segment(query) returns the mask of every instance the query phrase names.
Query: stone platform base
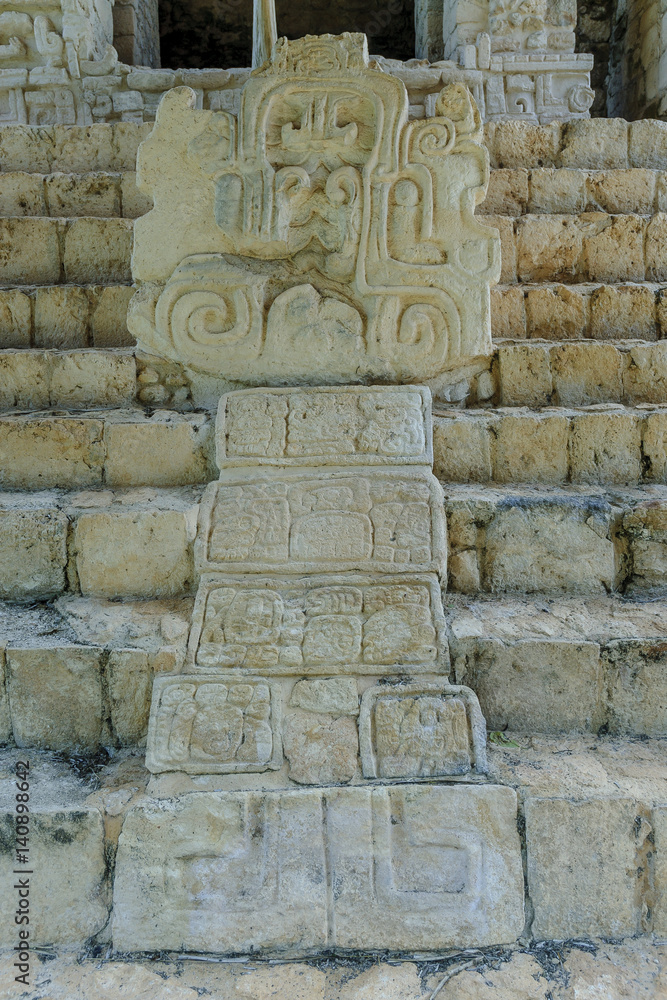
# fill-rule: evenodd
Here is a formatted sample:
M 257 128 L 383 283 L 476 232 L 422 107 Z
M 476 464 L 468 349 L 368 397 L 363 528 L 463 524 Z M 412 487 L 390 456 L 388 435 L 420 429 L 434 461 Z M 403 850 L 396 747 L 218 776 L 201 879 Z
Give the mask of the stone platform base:
M 538 947 L 526 951 L 479 953 L 464 953 L 441 963 L 400 962 L 376 963 L 370 961 L 273 964 L 259 962 L 223 963 L 195 961 L 165 962 L 78 961 L 72 954 L 34 962 L 31 989 L 17 994 L 11 971 L 12 958 L 5 954 L 0 960 L 0 1000 L 91 1000 L 120 1000 L 130 996 L 135 1000 L 190 1000 L 198 995 L 224 1000 L 432 1000 L 521 1000 L 663 1000 L 667 995 L 667 945 L 642 941 L 622 945 L 596 944 Z

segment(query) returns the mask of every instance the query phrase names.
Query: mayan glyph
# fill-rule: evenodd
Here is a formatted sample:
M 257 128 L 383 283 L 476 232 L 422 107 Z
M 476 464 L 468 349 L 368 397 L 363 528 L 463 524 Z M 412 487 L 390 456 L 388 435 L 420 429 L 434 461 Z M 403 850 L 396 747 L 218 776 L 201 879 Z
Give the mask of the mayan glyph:
M 408 95 L 401 81 L 369 66 L 364 36 L 342 35 L 278 41 L 269 62 L 253 73 L 243 89 L 240 113 L 196 111 L 193 91 L 178 87 L 163 99 L 152 136 L 142 145 L 138 161 L 139 185 L 154 198 L 154 210 L 136 223 L 132 271 L 139 288 L 130 310 L 129 323 L 143 349 L 177 359 L 194 369 L 250 383 L 352 381 L 369 378 L 397 381 L 425 380 L 491 349 L 489 286 L 499 278 L 499 236 L 474 218 L 474 209 L 485 193 L 489 170 L 478 111 L 464 86 L 448 86 L 437 98 L 434 117 L 408 122 Z

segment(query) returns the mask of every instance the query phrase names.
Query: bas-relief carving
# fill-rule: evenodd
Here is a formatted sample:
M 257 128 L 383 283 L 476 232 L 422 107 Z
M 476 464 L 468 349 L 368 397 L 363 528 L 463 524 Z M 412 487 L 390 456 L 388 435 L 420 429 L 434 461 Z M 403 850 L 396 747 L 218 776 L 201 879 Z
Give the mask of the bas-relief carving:
M 444 787 L 403 785 L 394 787 L 336 789 L 280 792 L 196 793 L 182 797 L 168 819 L 160 805 L 146 804 L 127 815 L 120 839 L 114 893 L 114 945 L 123 950 L 181 949 L 235 953 L 280 949 L 299 953 L 334 948 L 438 949 L 510 942 L 523 930 L 523 879 L 516 821 L 516 793 L 494 785 Z
M 223 396 L 219 405 L 216 440 L 217 458 L 219 467 L 275 465 L 343 466 L 352 465 L 432 465 L 431 439 L 432 428 L 430 391 L 422 387 L 403 386 L 390 388 L 375 386 L 289 390 L 285 389 L 240 391 Z
M 479 774 L 486 771 L 486 733 L 484 721 L 476 698 L 469 689 L 436 682 L 421 681 L 417 683 L 381 685 L 368 689 L 362 697 L 359 725 L 363 775 L 368 778 L 411 778 L 466 774 L 474 768 Z
M 194 111 L 194 92 L 177 88 L 162 99 L 153 133 L 140 147 L 137 179 L 156 207 L 136 223 L 132 273 L 140 287 L 130 307 L 129 325 L 145 349 L 180 360 L 196 369 L 252 383 L 361 381 L 365 378 L 405 381 L 427 379 L 469 357 L 490 351 L 489 285 L 499 279 L 499 235 L 474 219 L 473 211 L 485 193 L 489 170 L 478 111 L 464 86 L 449 86 L 437 97 L 434 118 L 407 122 L 408 94 L 401 80 L 369 68 L 364 35 L 278 40 L 271 61 L 253 73 L 243 89 L 240 114 Z
M 399 473 L 395 470 L 344 470 L 308 475 L 292 470 L 225 470 L 220 481 L 207 487 L 202 501 L 195 555 L 200 572 L 257 572 L 286 569 L 290 572 L 368 570 L 380 573 L 414 571 L 443 572 L 446 561 L 443 503 L 440 485 L 431 474 L 407 467 Z
M 260 669 L 270 675 L 390 674 L 448 670 L 449 664 L 438 582 L 435 576 L 376 577 L 332 574 L 309 577 L 307 581 L 282 577 L 219 577 L 203 579 L 197 597 L 190 640 L 187 670 L 225 671 L 231 668 Z

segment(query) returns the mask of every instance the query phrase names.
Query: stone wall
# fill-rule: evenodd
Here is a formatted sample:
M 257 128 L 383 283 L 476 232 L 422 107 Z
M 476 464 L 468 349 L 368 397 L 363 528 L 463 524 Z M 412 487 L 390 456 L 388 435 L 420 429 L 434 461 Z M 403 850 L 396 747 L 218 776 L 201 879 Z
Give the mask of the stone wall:
M 114 45 L 121 61 L 129 65 L 146 66 L 157 69 L 160 65 L 160 38 L 157 0 L 116 0 L 113 12 L 114 34 Z

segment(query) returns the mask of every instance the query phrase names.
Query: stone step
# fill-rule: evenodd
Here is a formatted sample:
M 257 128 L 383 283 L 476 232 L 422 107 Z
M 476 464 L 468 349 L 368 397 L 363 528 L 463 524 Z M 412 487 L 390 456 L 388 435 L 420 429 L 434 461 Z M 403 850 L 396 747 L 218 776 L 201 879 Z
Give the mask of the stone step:
M 42 348 L 46 349 L 107 348 L 131 347 L 136 342 L 127 329 L 127 306 L 134 292 L 130 284 L 89 284 L 82 283 L 15 287 L 0 289 L 0 349 Z
M 513 730 L 526 733 L 587 731 L 631 735 L 667 736 L 667 600 L 633 601 L 616 596 L 593 598 L 466 598 L 450 593 L 444 598 L 454 682 L 470 686 L 477 692 L 489 731 Z
M 0 172 L 0 217 L 51 217 L 56 218 L 87 217 L 135 219 L 152 209 L 152 201 L 138 191 L 136 185 L 136 173 L 132 171 L 118 172 L 92 171 L 84 173 L 60 172 L 46 174 L 23 171 Z
M 483 221 L 499 229 L 501 244 L 501 280 L 504 284 L 558 282 L 567 284 L 590 283 L 667 282 L 667 213 L 658 213 L 650 217 L 634 214 L 613 214 L 606 212 L 584 212 L 579 214 L 529 214 L 514 218 L 503 215 L 485 215 Z
M 515 217 L 538 214 L 557 215 L 578 215 L 582 213 L 603 212 L 614 215 L 633 214 L 647 217 L 667 210 L 667 171 L 642 168 L 599 170 L 547 167 L 530 168 L 523 167 L 511 169 L 492 168 L 486 200 L 477 208 L 477 215 L 495 215 Z
M 132 246 L 133 220 L 117 218 L 73 218 L 13 217 L 0 219 L 0 285 L 7 286 L 69 284 L 114 284 L 132 282 L 130 261 Z
M 588 483 L 613 485 L 667 482 L 667 406 L 628 408 L 619 405 L 599 404 L 579 409 L 548 407 L 538 411 L 523 407 L 488 410 L 443 410 L 436 408 L 434 412 L 434 471 L 442 481 L 460 483 Z
M 665 936 L 667 927 L 667 740 L 598 736 L 517 734 L 507 731 L 504 747 L 491 742 L 489 782 L 473 785 L 387 784 L 236 792 L 228 776 L 216 790 L 179 795 L 173 788 L 149 795 L 141 756 L 123 751 L 71 760 L 32 748 L 5 750 L 0 757 L 2 821 L 14 825 L 17 759 L 29 759 L 30 806 L 31 946 L 76 946 L 108 940 L 102 932 L 113 909 L 113 945 L 122 952 L 160 951 L 247 955 L 285 958 L 337 946 L 351 951 L 376 949 L 426 957 L 453 949 L 555 940 Z M 393 879 L 380 913 L 371 885 L 374 865 Z M 417 870 L 421 875 L 418 920 L 409 919 L 415 905 L 414 887 L 406 900 L 400 886 Z M 13 852 L 2 855 L 2 884 L 14 885 L 17 865 Z M 0 943 L 11 949 L 16 942 L 6 921 Z M 494 860 L 491 878 L 480 865 L 480 855 Z M 288 914 L 308 912 L 308 920 L 285 920 L 286 900 Z M 280 996 L 295 997 L 302 981 Z M 534 997 L 538 979 L 525 979 Z M 447 851 L 435 850 L 446 834 Z M 456 834 L 448 828 L 455 814 Z
M 530 486 L 480 487 L 443 483 L 449 545 L 448 590 L 468 594 L 490 593 L 571 594 L 601 595 L 616 592 L 639 599 L 667 594 L 667 489 L 661 485 L 619 489 L 572 485 L 565 487 Z
M 491 316 L 494 339 L 527 339 L 568 340 L 572 339 L 615 340 L 638 339 L 651 341 L 667 336 L 667 301 L 664 284 L 643 282 L 611 284 L 586 283 L 570 285 L 545 281 L 537 283 L 505 284 L 491 289 Z
M 181 414 L 173 411 L 157 410 L 149 416 L 140 408 L 75 413 L 39 412 L 0 415 L 0 487 L 7 489 L 40 490 L 56 487 L 70 489 L 89 487 L 180 486 L 207 482 L 216 476 L 217 471 L 213 461 L 213 423 L 207 414 Z
M 0 169 L 1 173 L 18 172 L 34 172 L 46 174 L 58 172 L 84 174 L 91 171 L 116 172 L 135 171 L 137 147 L 152 131 L 152 124 L 139 124 L 131 122 L 120 122 L 112 124 L 95 124 L 91 126 L 77 126 L 55 125 L 36 128 L 28 125 L 4 125 L 0 131 Z

